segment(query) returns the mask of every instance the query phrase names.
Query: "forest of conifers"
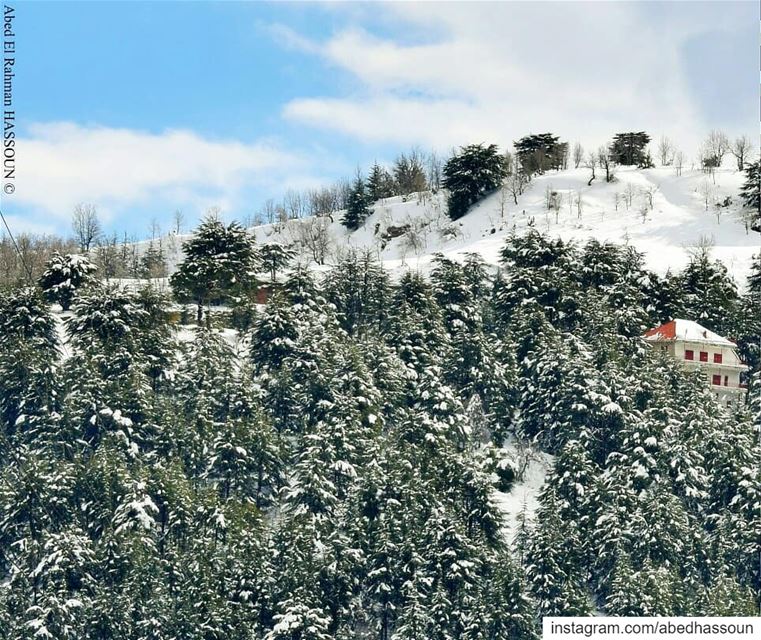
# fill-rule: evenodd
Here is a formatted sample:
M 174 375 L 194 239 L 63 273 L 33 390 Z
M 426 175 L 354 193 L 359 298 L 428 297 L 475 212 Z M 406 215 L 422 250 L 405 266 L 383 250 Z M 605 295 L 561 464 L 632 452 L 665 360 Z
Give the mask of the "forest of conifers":
M 707 249 L 696 250 L 684 271 L 660 277 L 649 271 L 634 248 L 591 241 L 580 247 L 531 231 L 507 239 L 496 276 L 473 254 L 461 263 L 438 257 L 429 276 L 410 272 L 394 282 L 368 254 L 351 253 L 321 276 L 293 267 L 274 298 L 231 331 L 226 314 L 207 313 L 201 327 L 178 326 L 171 302 L 149 287 L 137 292 L 98 282 L 77 292 L 67 313 L 45 301 L 36 287 L 9 288 L 0 299 L 0 632 L 1 638 L 313 640 L 363 638 L 383 640 L 528 639 L 538 637 L 542 615 L 757 615 L 760 591 L 761 483 L 759 476 L 761 417 L 761 255 L 742 294 Z M 644 331 L 674 317 L 689 318 L 736 341 L 750 369 L 748 398 L 730 408 L 719 405 L 704 380 L 640 340 Z M 514 530 L 507 529 L 493 494 L 522 481 L 505 443 L 518 443 L 553 456 L 537 510 L 524 509 Z

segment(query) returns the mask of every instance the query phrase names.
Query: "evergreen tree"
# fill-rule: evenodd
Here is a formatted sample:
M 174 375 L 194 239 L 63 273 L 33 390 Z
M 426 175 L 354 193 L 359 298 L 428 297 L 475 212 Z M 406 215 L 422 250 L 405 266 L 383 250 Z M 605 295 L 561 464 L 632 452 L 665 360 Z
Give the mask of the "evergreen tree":
M 214 217 L 208 217 L 201 224 L 190 239 L 183 244 L 184 260 L 179 264 L 176 272 L 171 276 L 170 281 L 175 297 L 182 302 L 193 301 L 197 306 L 197 323 L 201 323 L 204 305 L 223 302 L 252 292 L 256 286 L 255 274 L 258 267 L 258 259 L 253 240 L 243 228 L 235 222 L 227 226 Z
M 167 274 L 167 268 L 165 254 L 160 240 L 156 245 L 152 240 L 140 260 L 141 276 L 147 278 L 164 278 Z
M 557 170 L 565 168 L 567 161 L 568 143 L 559 141 L 559 137 L 547 132 L 543 134 L 532 134 L 524 137 L 514 143 L 521 170 L 528 178 L 535 174 L 542 174 L 551 169 Z
M 418 150 L 414 149 L 408 154 L 402 153 L 397 158 L 393 167 L 393 175 L 397 194 L 406 197 L 413 193 L 417 193 L 425 191 L 428 187 L 427 181 L 422 161 L 422 155 Z
M 95 281 L 93 274 L 98 269 L 85 256 L 70 254 L 62 255 L 56 252 L 46 264 L 45 269 L 40 279 L 39 284 L 45 296 L 49 301 L 60 304 L 65 312 L 70 308 L 75 294 L 79 291 L 93 285 Z
M 749 163 L 745 169 L 746 179 L 740 193 L 744 206 L 751 210 L 751 228 L 761 233 L 761 160 L 758 160 L 754 163 Z
M 680 311 L 682 316 L 700 323 L 721 335 L 726 335 L 732 327 L 738 304 L 738 296 L 737 287 L 723 263 L 711 259 L 710 250 L 704 246 L 693 252 L 689 264 L 679 276 L 679 281 L 682 291 L 682 303 Z
M 51 436 L 56 429 L 60 408 L 60 383 L 56 367 L 60 354 L 60 348 L 53 317 L 37 290 L 24 287 L 0 296 L 0 331 L 3 336 L 0 354 L 0 422 L 2 429 L 0 439 L 0 452 L 9 453 L 5 446 L 7 439 L 13 441 L 18 434 L 25 434 L 21 441 L 30 442 L 35 439 L 43 439 L 46 433 Z
M 327 300 L 335 306 L 342 328 L 351 335 L 367 332 L 372 329 L 379 329 L 383 327 L 391 295 L 388 276 L 385 270 L 377 262 L 369 251 L 362 252 L 350 251 L 330 273 L 325 282 Z
M 500 278 L 496 279 L 493 294 L 493 302 L 498 322 L 508 324 L 511 316 L 519 311 L 540 310 L 552 324 L 565 328 L 574 326 L 578 316 L 578 308 L 575 271 L 577 263 L 574 245 L 567 245 L 561 240 L 552 240 L 531 228 L 525 235 L 509 237 L 500 253 L 501 263 L 504 268 Z
M 610 149 L 610 153 L 613 161 L 618 164 L 629 166 L 635 165 L 639 167 L 649 167 L 653 165 L 646 147 L 650 140 L 650 136 L 644 132 L 627 132 L 615 134 Z
M 538 513 L 537 525 L 526 561 L 527 565 L 526 571 L 530 589 L 537 602 L 539 616 L 576 616 L 589 614 L 589 603 L 585 588 L 584 575 L 580 565 L 578 554 L 581 544 L 575 522 L 562 520 L 559 514 L 558 499 L 553 490 L 549 488 L 542 493 L 542 505 Z
M 394 180 L 390 173 L 384 168 L 375 163 L 371 168 L 367 182 L 367 196 L 370 203 L 374 203 L 380 200 L 394 196 Z
M 259 249 L 259 256 L 261 268 L 269 273 L 272 282 L 276 282 L 276 277 L 278 272 L 284 270 L 290 263 L 295 255 L 293 250 L 277 242 L 270 242 L 261 245 Z
M 471 206 L 484 196 L 498 187 L 506 175 L 504 159 L 500 154 L 496 145 L 488 145 L 478 144 L 461 147 L 459 152 L 447 161 L 443 170 L 443 186 L 449 191 L 448 202 L 449 216 L 453 219 L 457 219 L 463 216 Z
M 364 181 L 360 175 L 358 175 L 351 189 L 345 213 L 341 221 L 344 226 L 351 231 L 357 230 L 372 212 L 369 206 L 368 197 L 366 193 Z

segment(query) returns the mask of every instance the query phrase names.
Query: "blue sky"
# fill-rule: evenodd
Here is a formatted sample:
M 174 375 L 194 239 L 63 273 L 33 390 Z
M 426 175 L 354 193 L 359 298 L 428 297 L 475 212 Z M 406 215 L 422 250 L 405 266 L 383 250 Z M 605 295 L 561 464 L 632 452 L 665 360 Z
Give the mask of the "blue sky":
M 758 7 L 756 2 L 373 3 L 297 3 L 107 2 L 99 3 L 16 3 L 17 61 L 13 98 L 21 137 L 17 150 L 17 191 L 1 203 L 17 229 L 68 233 L 71 211 L 78 202 L 95 203 L 107 229 L 145 237 L 152 218 L 168 229 L 173 210 L 182 209 L 190 226 L 210 206 L 220 206 L 228 220 L 253 214 L 266 198 L 332 181 L 376 160 L 384 162 L 412 146 L 445 152 L 456 145 L 485 140 L 504 146 L 525 133 L 548 130 L 593 149 L 619 130 L 634 128 L 671 136 L 690 158 L 711 127 L 756 136 L 758 128 Z

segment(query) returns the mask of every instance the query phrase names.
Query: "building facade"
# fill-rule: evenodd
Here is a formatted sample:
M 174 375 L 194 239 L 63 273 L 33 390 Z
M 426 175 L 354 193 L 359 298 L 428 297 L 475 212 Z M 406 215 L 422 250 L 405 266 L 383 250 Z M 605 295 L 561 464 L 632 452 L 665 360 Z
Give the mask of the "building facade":
M 746 391 L 745 385 L 741 383 L 741 374 L 748 369 L 738 356 L 736 343 L 706 329 L 695 322 L 681 319 L 676 319 L 646 332 L 643 337 L 650 344 L 667 352 L 684 366 L 688 371 L 699 370 L 703 372 L 717 398 L 725 404 L 731 404 L 743 398 Z

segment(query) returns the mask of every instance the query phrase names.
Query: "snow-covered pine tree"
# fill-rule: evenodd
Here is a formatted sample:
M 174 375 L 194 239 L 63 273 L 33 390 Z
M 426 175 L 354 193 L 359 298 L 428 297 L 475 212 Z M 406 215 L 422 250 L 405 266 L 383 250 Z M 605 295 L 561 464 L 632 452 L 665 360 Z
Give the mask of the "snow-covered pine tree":
M 374 329 L 379 330 L 384 327 L 386 315 L 388 312 L 391 294 L 388 274 L 368 249 L 362 253 L 351 249 L 330 272 L 324 282 L 326 300 L 334 305 L 342 328 L 350 335 L 361 334 Z
M 579 537 L 577 523 L 573 521 L 566 521 L 561 518 L 558 498 L 553 488 L 549 486 L 542 491 L 540 508 L 537 513 L 537 524 L 526 559 L 526 571 L 529 588 L 537 603 L 538 615 L 543 616 L 559 616 L 588 615 L 590 611 L 590 603 L 586 588 L 586 570 L 582 563 L 582 541 Z
M 252 237 L 238 223 L 233 222 L 226 226 L 216 217 L 207 217 L 195 231 L 191 239 L 183 243 L 184 259 L 169 279 L 175 296 L 180 302 L 194 302 L 197 307 L 197 324 L 201 323 L 204 306 L 227 301 L 250 294 L 256 287 L 255 275 L 259 267 L 257 251 Z
M 749 365 L 751 373 L 761 370 L 761 251 L 753 259 L 747 281 L 746 293 L 741 297 L 738 312 L 733 329 L 732 335 L 736 336 L 739 352 L 742 358 Z
M 187 346 L 176 375 L 173 387 L 177 415 L 181 417 L 174 426 L 172 447 L 183 460 L 191 476 L 199 477 L 209 468 L 212 444 L 220 428 L 228 419 L 232 400 L 234 378 L 230 376 L 234 354 L 233 350 L 217 330 L 201 326 L 196 328 L 193 341 Z
M 230 402 L 230 415 L 212 436 L 208 466 L 204 476 L 217 484 L 222 498 L 226 500 L 233 495 L 245 500 L 250 499 L 260 508 L 270 501 L 281 483 L 282 464 L 282 444 L 270 423 L 258 409 L 256 399 L 251 392 L 249 376 L 244 374 L 241 379 L 234 382 Z
M 371 213 L 370 204 L 365 188 L 365 184 L 361 175 L 357 175 L 349 194 L 349 198 L 346 209 L 341 221 L 344 226 L 351 231 L 357 230 Z
M 277 273 L 282 271 L 287 268 L 295 256 L 295 251 L 280 243 L 276 242 L 268 242 L 259 246 L 259 257 L 261 268 L 269 274 L 272 282 L 277 282 Z
M 736 285 L 722 262 L 711 259 L 710 248 L 703 246 L 693 251 L 690 262 L 680 274 L 679 279 L 682 291 L 682 307 L 680 311 L 682 316 L 696 321 L 721 335 L 726 335 L 732 326 L 737 309 L 739 298 Z
M 60 304 L 64 311 L 69 309 L 76 293 L 87 288 L 95 283 L 94 273 L 98 269 L 85 256 L 74 254 L 68 254 L 62 255 L 56 252 L 45 265 L 45 269 L 39 281 L 39 285 L 47 299 L 52 302 Z
M 4 445 L 15 439 L 17 434 L 26 434 L 18 441 L 31 444 L 32 440 L 41 440 L 34 445 L 41 446 L 45 433 L 52 436 L 55 431 L 60 409 L 60 392 L 57 366 L 60 354 L 55 320 L 37 290 L 27 287 L 23 287 L 0 296 L 0 332 L 3 336 L 0 352 L 0 421 L 3 436 L 0 439 L 0 452 L 4 452 L 6 457 L 10 452 Z
M 575 246 L 565 244 L 561 239 L 553 240 L 530 228 L 523 236 L 510 235 L 500 253 L 500 259 L 503 270 L 500 278 L 496 279 L 493 294 L 493 304 L 497 320 L 504 326 L 509 325 L 511 316 L 520 309 L 535 308 L 541 310 L 552 324 L 564 328 L 575 327 L 578 313 L 577 290 L 575 271 L 578 266 Z

